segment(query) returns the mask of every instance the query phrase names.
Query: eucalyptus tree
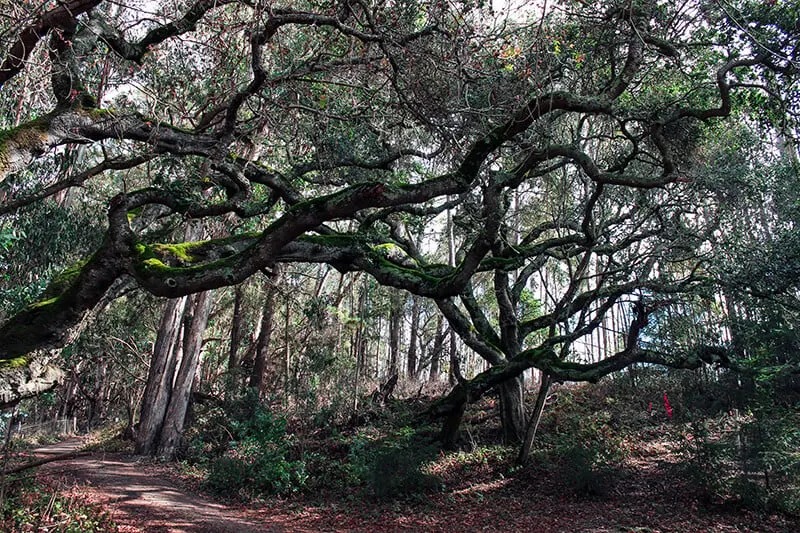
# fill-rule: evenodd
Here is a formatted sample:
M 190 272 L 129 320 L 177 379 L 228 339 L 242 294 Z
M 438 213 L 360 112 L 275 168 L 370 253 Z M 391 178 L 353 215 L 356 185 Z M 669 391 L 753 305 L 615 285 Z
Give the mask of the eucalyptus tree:
M 248 0 L 116 3 L 99 0 L 74 0 L 62 3 L 27 3 L 31 11 L 2 23 L 6 54 L 0 72 L 4 102 L 16 102 L 30 71 L 42 65 L 49 71 L 45 96 L 37 92 L 37 112 L 9 121 L 0 138 L 0 178 L 25 184 L 0 206 L 5 213 L 77 184 L 105 195 L 108 211 L 102 242 L 87 258 L 55 278 L 39 299 L 0 325 L 0 360 L 22 368 L 69 341 L 88 312 L 125 283 L 170 299 L 237 283 L 284 262 L 326 263 L 343 272 L 364 271 L 380 283 L 435 300 L 461 338 L 492 365 L 488 373 L 461 383 L 441 405 L 459 406 L 500 385 L 507 438 L 519 438 L 524 430 L 519 374 L 533 366 L 555 379 L 592 379 L 640 360 L 690 367 L 699 361 L 686 353 L 665 360 L 637 347 L 638 334 L 656 303 L 646 298 L 633 302 L 625 349 L 597 363 L 569 359 L 569 345 L 595 328 L 615 302 L 638 295 L 691 290 L 702 281 L 702 244 L 714 221 L 701 196 L 687 193 L 681 183 L 715 163 L 701 157 L 706 123 L 739 120 L 738 109 L 756 100 L 765 118 L 788 131 L 794 123 L 798 7 L 792 3 L 728 2 L 549 2 L 510 19 L 477 1 L 368 3 L 360 0 L 279 3 Z M 414 241 L 410 227 L 426 227 L 448 210 L 462 214 L 449 263 Z M 189 220 L 221 217 L 238 221 L 228 235 L 199 242 L 161 242 Z M 526 316 L 522 298 L 536 274 L 558 272 L 563 280 L 538 317 Z M 69 145 L 82 147 L 81 160 L 68 172 L 38 170 L 36 163 L 60 156 Z M 473 303 L 480 276 L 491 279 L 498 324 Z M 100 175 L 120 176 L 110 188 Z

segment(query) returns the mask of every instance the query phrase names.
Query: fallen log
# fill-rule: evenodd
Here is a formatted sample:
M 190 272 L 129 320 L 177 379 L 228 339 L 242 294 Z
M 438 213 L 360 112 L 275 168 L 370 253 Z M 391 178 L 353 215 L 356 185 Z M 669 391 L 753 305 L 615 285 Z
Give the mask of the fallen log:
M 17 466 L 6 469 L 0 472 L 0 476 L 4 476 L 21 472 L 49 463 L 54 462 L 68 460 L 88 455 L 92 452 L 86 451 L 77 451 L 75 452 L 70 452 L 40 459 Z

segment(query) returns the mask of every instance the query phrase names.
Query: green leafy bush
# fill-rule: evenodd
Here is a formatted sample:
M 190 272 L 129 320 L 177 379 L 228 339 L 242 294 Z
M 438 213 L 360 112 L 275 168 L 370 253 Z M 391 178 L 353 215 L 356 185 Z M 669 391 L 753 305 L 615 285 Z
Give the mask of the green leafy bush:
M 251 498 L 269 494 L 286 494 L 303 488 L 307 478 L 304 461 L 291 461 L 286 458 L 286 451 L 269 443 L 253 441 L 245 441 L 234 445 L 225 455 L 216 459 L 211 463 L 206 483 L 211 490 L 222 495 L 236 495 L 243 498 Z
M 690 433 L 682 437 L 680 444 L 681 452 L 686 460 L 683 465 L 687 478 L 693 481 L 697 486 L 701 488 L 707 500 L 724 493 L 726 481 L 721 473 L 726 471 L 723 466 L 730 460 L 729 448 L 725 443 L 711 438 L 711 430 L 706 420 L 696 420 L 689 423 Z
M 578 387 L 562 389 L 556 398 L 557 406 L 545 411 L 536 455 L 541 460 L 555 464 L 568 488 L 577 494 L 587 496 L 604 496 L 615 466 L 624 459 L 626 452 L 623 442 L 623 434 L 631 428 L 619 422 L 624 417 L 620 414 L 632 410 L 627 402 L 618 402 L 610 392 L 610 388 L 606 385 L 602 391 L 588 387 Z M 631 417 L 625 416 L 626 423 L 634 424 Z
M 602 443 L 588 443 L 586 444 L 579 444 L 560 450 L 560 457 L 562 465 L 563 478 L 567 486 L 577 494 L 592 497 L 606 495 L 612 473 L 607 457 L 608 453 Z
M 428 446 L 420 448 L 409 444 L 394 443 L 384 445 L 378 448 L 370 465 L 368 483 L 373 496 L 377 498 L 391 498 L 395 497 L 417 495 L 438 485 L 438 478 L 425 471 L 424 466 L 435 452 L 435 448 Z
M 294 492 L 304 488 L 307 478 L 304 460 L 291 460 L 291 442 L 287 432 L 285 419 L 274 415 L 265 404 L 257 404 L 252 410 L 252 415 L 229 420 L 224 432 L 231 437 L 226 444 L 209 463 L 206 484 L 213 491 L 219 494 L 247 499 L 269 494 L 284 494 Z M 202 449 L 202 435 L 195 438 L 194 445 Z
M 347 480 L 350 485 L 363 485 L 370 496 L 380 499 L 386 499 L 396 497 L 406 497 L 418 495 L 438 485 L 440 480 L 425 469 L 438 452 L 438 448 L 429 442 L 423 442 L 411 427 L 403 427 L 381 439 L 371 439 L 367 434 L 358 434 L 351 440 L 346 464 Z

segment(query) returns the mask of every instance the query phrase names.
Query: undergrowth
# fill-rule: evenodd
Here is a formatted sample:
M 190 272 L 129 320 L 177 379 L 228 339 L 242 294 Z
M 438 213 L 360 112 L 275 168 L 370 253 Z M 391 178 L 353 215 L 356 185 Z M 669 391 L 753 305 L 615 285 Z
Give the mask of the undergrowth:
M 303 458 L 293 456 L 292 437 L 287 431 L 286 419 L 273 413 L 268 405 L 247 397 L 239 400 L 227 410 L 216 408 L 205 413 L 190 434 L 186 454 L 189 460 L 202 466 L 207 472 L 205 486 L 215 494 L 247 500 L 274 494 L 287 494 L 302 490 L 308 477 Z
M 206 487 L 216 493 L 245 500 L 300 493 L 325 499 L 424 500 L 427 495 L 465 490 L 472 485 L 518 476 L 533 478 L 544 469 L 558 485 L 579 498 L 605 498 L 636 473 L 636 465 L 656 459 L 680 466 L 698 494 L 710 501 L 734 501 L 760 511 L 795 513 L 800 508 L 798 454 L 800 447 L 800 414 L 795 407 L 766 408 L 753 397 L 733 388 L 725 377 L 709 380 L 700 373 L 673 373 L 640 368 L 594 385 L 555 386 L 546 408 L 529 466 L 516 466 L 517 447 L 500 445 L 497 401 L 489 396 L 470 407 L 465 418 L 466 447 L 460 452 L 440 452 L 436 438 L 439 423 L 419 416 L 427 402 L 419 400 L 394 400 L 381 407 L 369 407 L 349 419 L 318 425 L 281 416 L 278 411 L 250 399 L 202 411 L 189 433 L 185 467 L 204 480 Z
M 780 512 L 793 515 L 800 515 L 800 413 L 783 407 L 762 407 L 740 413 L 735 411 L 712 418 L 699 418 L 691 422 L 681 436 L 681 452 L 686 473 L 700 490 L 706 503 L 732 501 L 751 509 L 766 512 Z
M 310 491 L 338 492 L 346 497 L 355 496 L 376 499 L 414 499 L 438 488 L 440 481 L 433 472 L 432 465 L 440 452 L 434 438 L 435 428 L 420 422 L 418 401 L 410 401 L 391 401 L 384 407 L 367 409 L 349 423 L 319 430 L 303 441 L 304 453 L 308 466 Z
M 82 533 L 103 533 L 120 531 L 111 518 L 110 514 L 99 506 L 88 503 L 80 496 L 63 493 L 60 489 L 28 479 L 8 480 L 5 496 L 0 504 L 0 530 L 10 533 L 37 532 Z

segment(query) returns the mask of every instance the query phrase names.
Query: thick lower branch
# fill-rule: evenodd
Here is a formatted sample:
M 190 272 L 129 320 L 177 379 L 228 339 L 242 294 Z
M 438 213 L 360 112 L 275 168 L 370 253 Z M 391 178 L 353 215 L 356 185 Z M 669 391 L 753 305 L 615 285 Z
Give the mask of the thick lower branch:
M 76 328 L 87 314 L 98 305 L 117 279 L 123 274 L 118 258 L 114 256 L 113 247 L 105 246 L 86 261 L 79 263 L 68 269 L 54 279 L 40 300 L 31 304 L 0 327 L 0 366 L 25 367 L 31 353 L 45 349 L 62 347 L 74 336 Z
M 557 382 L 571 381 L 578 382 L 597 382 L 604 376 L 623 369 L 635 362 L 641 362 L 681 369 L 695 369 L 705 364 L 714 364 L 728 368 L 740 370 L 727 356 L 724 348 L 702 347 L 693 352 L 671 357 L 653 351 L 641 349 L 635 346 L 596 363 L 586 364 L 576 363 L 560 360 L 552 349 L 543 347 L 526 350 L 507 362 L 492 367 L 473 378 L 455 386 L 448 395 L 434 403 L 428 412 L 435 417 L 447 416 L 462 409 L 465 404 L 475 402 L 491 389 L 520 375 L 529 368 L 537 368 Z
M 0 369 L 0 410 L 15 405 L 22 399 L 34 396 L 52 389 L 62 382 L 65 377 L 64 371 L 52 364 L 37 359 L 32 361 L 26 361 L 26 365 Z
M 555 352 L 550 348 L 539 347 L 531 350 L 527 350 L 516 357 L 505 363 L 494 366 L 472 378 L 456 385 L 449 394 L 435 403 L 429 410 L 430 414 L 436 417 L 445 416 L 462 408 L 464 403 L 474 403 L 490 390 L 495 387 L 522 374 L 527 369 L 541 365 L 545 366 L 545 362 L 557 360 Z

